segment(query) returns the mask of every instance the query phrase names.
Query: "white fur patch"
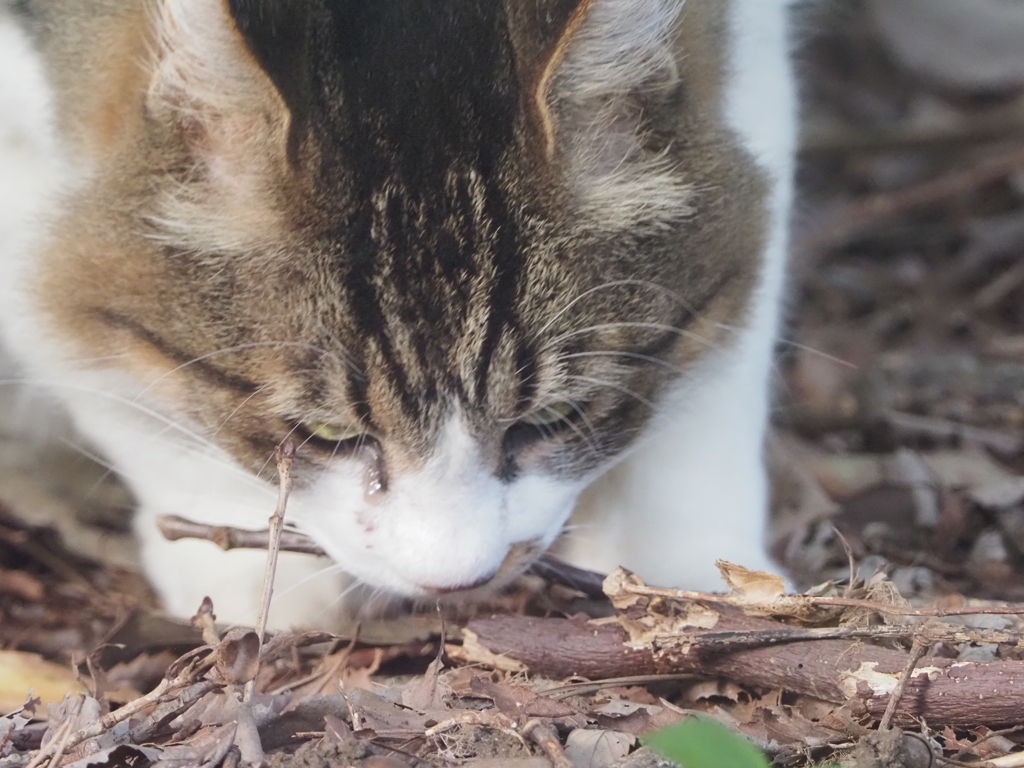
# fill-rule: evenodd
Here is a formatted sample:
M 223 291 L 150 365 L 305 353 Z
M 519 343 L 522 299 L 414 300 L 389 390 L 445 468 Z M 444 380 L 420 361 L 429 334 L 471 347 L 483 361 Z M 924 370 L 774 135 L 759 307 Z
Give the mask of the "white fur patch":
M 727 123 L 772 181 L 769 201 L 770 225 L 751 311 L 743 326 L 735 329 L 734 343 L 708 356 L 694 372 L 692 378 L 667 404 L 642 445 L 584 493 L 572 520 L 577 526 L 566 548 L 573 562 L 603 571 L 621 565 L 634 570 L 651 583 L 711 591 L 724 588 L 714 563 L 720 558 L 754 568 L 772 568 L 762 544 L 768 498 L 762 454 L 768 411 L 772 354 L 782 302 L 793 179 L 793 159 L 796 131 L 796 104 L 788 56 L 786 5 L 785 0 L 732 0 L 730 7 L 730 76 L 725 95 Z
M 344 461 L 327 471 L 309 490 L 295 493 L 295 518 L 348 571 L 371 584 L 410 596 L 424 595 L 431 589 L 450 589 L 472 585 L 496 572 L 513 546 L 522 542 L 533 542 L 545 549 L 558 535 L 580 487 L 529 472 L 512 483 L 501 482 L 482 460 L 479 447 L 457 413 L 446 425 L 430 459 L 420 469 L 391 476 L 388 491 L 375 499 L 365 497 L 364 469 L 358 459 Z
M 573 98 L 580 102 L 604 98 L 610 94 L 625 93 L 644 86 L 656 87 L 658 79 L 669 85 L 677 76 L 670 43 L 672 33 L 683 6 L 683 0 L 594 0 L 572 41 L 558 75 L 568 80 Z

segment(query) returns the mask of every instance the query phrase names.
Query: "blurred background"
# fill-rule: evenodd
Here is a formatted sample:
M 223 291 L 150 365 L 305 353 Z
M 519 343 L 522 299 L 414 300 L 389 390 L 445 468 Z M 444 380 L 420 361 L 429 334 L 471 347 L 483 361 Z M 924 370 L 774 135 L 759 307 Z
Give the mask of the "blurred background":
M 837 528 L 861 563 L 862 576 L 884 567 L 904 592 L 957 593 L 1024 599 L 1024 211 L 1024 3 L 1019 0 L 828 0 L 804 3 L 798 10 L 798 69 L 804 97 L 804 120 L 798 179 L 800 202 L 793 221 L 792 286 L 788 333 L 779 345 L 780 393 L 770 454 L 775 472 L 774 551 L 803 584 L 847 573 L 848 563 Z

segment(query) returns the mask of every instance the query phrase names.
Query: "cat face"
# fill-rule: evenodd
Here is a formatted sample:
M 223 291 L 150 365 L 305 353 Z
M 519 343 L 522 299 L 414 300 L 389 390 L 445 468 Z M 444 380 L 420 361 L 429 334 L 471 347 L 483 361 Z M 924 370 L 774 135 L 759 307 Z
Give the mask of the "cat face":
M 122 67 L 125 75 L 103 91 L 73 84 L 62 95 L 63 120 L 84 159 L 83 182 L 56 231 L 39 284 L 43 312 L 78 351 L 137 383 L 136 395 L 205 436 L 246 470 L 265 477 L 274 446 L 289 438 L 298 445 L 291 516 L 354 576 L 402 594 L 427 595 L 499 583 L 520 571 L 556 539 L 581 489 L 657 425 L 659 407 L 741 322 L 755 284 L 764 181 L 719 121 L 720 53 L 686 59 L 687 44 L 712 49 L 718 3 L 691 2 L 694 32 L 679 24 L 678 0 L 623 0 L 468 2 L 269 2 L 165 0 L 148 13 L 125 11 L 122 43 L 96 55 L 98 72 Z M 118 51 L 151 50 L 147 66 L 133 69 Z

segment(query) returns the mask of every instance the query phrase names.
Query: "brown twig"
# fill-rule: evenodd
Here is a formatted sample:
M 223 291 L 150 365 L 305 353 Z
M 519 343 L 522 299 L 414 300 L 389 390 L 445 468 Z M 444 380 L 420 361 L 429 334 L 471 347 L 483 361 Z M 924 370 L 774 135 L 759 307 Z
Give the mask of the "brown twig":
M 200 539 L 209 540 L 225 551 L 236 549 L 268 549 L 271 532 L 267 529 L 251 531 L 224 526 L 215 526 L 199 523 L 174 515 L 162 515 L 157 520 L 157 525 L 164 537 L 171 541 L 183 539 Z M 321 556 L 326 556 L 325 551 L 306 535 L 295 530 L 281 530 L 279 550 Z
M 262 646 L 273 592 L 273 586 L 280 549 L 280 543 L 287 503 L 292 487 L 290 469 L 297 445 L 291 440 L 287 440 L 275 448 L 275 458 L 277 465 L 279 484 L 279 492 L 276 508 L 269 520 L 269 538 L 267 550 L 267 559 L 260 607 L 257 617 L 255 630 L 262 650 Z M 255 690 L 256 676 L 244 686 L 243 701 L 249 702 Z
M 530 719 L 520 728 L 523 735 L 532 740 L 544 753 L 555 768 L 574 768 L 573 764 L 566 755 L 552 726 L 548 723 L 539 719 Z
M 887 705 L 879 724 L 879 730 L 884 731 L 889 729 L 899 703 L 919 661 L 924 655 L 929 645 L 919 635 L 914 640 L 907 662 L 894 689 L 890 695 Z
M 163 515 L 157 518 L 157 526 L 167 540 L 194 539 L 209 540 L 225 551 L 236 549 L 268 549 L 271 532 L 267 529 L 253 531 L 224 526 L 216 526 L 198 523 L 176 515 Z M 605 575 L 573 566 L 552 555 L 544 555 L 530 568 L 534 573 L 551 582 L 556 582 L 595 598 L 602 597 L 601 585 Z M 279 550 L 326 557 L 326 552 L 307 535 L 297 530 L 282 530 L 280 537 Z
M 992 730 L 987 734 L 976 741 L 960 749 L 952 758 L 958 760 L 964 757 L 972 755 L 974 750 L 983 743 L 995 737 L 1017 732 L 1024 730 L 1024 724 L 997 730 Z
M 587 695 L 611 687 L 648 685 L 659 682 L 688 680 L 698 676 L 692 673 L 677 673 L 673 674 L 636 675 L 565 684 L 539 692 L 545 697 L 557 700 L 576 695 Z
M 886 604 L 877 601 L 865 599 L 798 595 L 785 595 L 786 599 L 791 601 L 805 603 L 809 606 L 824 606 L 860 608 L 885 614 L 936 618 L 966 615 L 1024 615 L 1024 606 L 938 608 L 918 609 Z M 686 601 L 742 605 L 735 595 L 725 594 L 696 592 L 666 588 L 627 584 L 622 588 L 632 594 Z
M 192 626 L 201 631 L 204 644 L 214 646 L 220 642 L 221 638 L 215 626 L 215 616 L 213 612 L 214 607 L 212 601 L 209 597 L 205 597 L 202 602 L 196 614 L 191 618 L 190 622 Z
M 696 626 L 683 637 L 651 634 L 650 640 L 635 638 L 618 621 L 631 622 L 628 618 L 591 621 L 520 616 L 500 616 L 470 621 L 464 632 L 463 645 L 466 659 L 479 660 L 495 657 L 516 660 L 535 675 L 556 678 L 579 676 L 596 680 L 622 676 L 681 673 L 724 678 L 756 687 L 779 688 L 848 706 L 855 716 L 881 717 L 908 659 L 908 653 L 867 643 L 862 639 L 807 639 L 761 647 L 724 647 L 699 642 L 702 633 L 785 630 L 793 628 L 761 617 L 744 615 L 739 609 L 723 605 L 709 631 Z M 900 715 L 925 718 L 931 725 L 1016 725 L 1024 700 L 1024 661 L 969 662 L 937 657 L 924 657 L 916 674 L 908 677 Z M 698 612 L 694 618 L 712 618 L 707 612 Z M 926 626 L 917 630 L 930 638 Z
M 189 664 L 173 678 L 164 678 L 152 691 L 97 719 L 89 725 L 68 734 L 59 740 L 55 738 L 42 748 L 30 764 L 28 768 L 34 768 L 47 758 L 55 754 L 58 749 L 65 750 L 72 749 L 83 742 L 101 735 L 116 725 L 153 706 L 158 704 L 168 696 L 186 688 L 195 682 L 195 664 Z M 221 686 L 217 683 L 205 680 L 207 687 L 205 692 Z M 65 722 L 72 723 L 74 716 Z
M 808 628 L 783 625 L 776 629 L 714 632 L 708 631 L 692 637 L 680 634 L 697 648 L 710 647 L 723 651 L 747 647 L 762 647 L 786 643 L 821 640 L 902 638 L 923 635 L 930 641 L 1010 643 L 1017 643 L 1020 634 L 998 630 L 982 629 L 968 629 L 936 623 L 925 625 L 886 625 L 823 627 Z

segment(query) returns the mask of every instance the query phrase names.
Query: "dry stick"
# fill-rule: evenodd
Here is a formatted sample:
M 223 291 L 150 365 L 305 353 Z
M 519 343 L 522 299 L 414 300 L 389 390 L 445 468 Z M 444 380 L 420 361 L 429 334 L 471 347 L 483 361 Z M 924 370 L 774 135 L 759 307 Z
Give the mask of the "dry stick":
M 72 749 L 86 740 L 99 736 L 119 723 L 124 721 L 150 707 L 160 703 L 162 699 L 170 693 L 187 687 L 194 683 L 194 668 L 190 665 L 173 679 L 164 678 L 151 692 L 132 701 L 122 707 L 99 718 L 91 724 L 76 731 L 66 738 L 61 748 L 65 750 Z M 37 754 L 28 768 L 36 768 L 45 758 L 55 753 L 57 746 L 55 738 Z M 217 682 L 206 681 L 207 688 L 202 693 L 221 687 Z
M 72 729 L 84 704 L 85 700 L 84 695 L 79 695 L 73 706 L 67 713 L 67 718 L 59 727 L 46 747 L 41 749 L 29 763 L 27 768 L 37 768 L 52 754 L 49 766 L 56 766 L 68 747 L 68 743 L 72 733 Z
M 969 756 L 973 756 L 973 750 L 983 743 L 995 737 L 1017 732 L 1024 728 L 1021 724 L 1013 727 L 991 731 L 986 735 L 980 738 L 976 741 L 960 749 L 953 757 L 954 760 L 959 760 L 964 757 Z
M 513 615 L 471 620 L 463 635 L 468 658 L 479 659 L 491 654 L 520 661 L 534 674 L 557 679 L 576 675 L 594 680 L 613 677 L 671 673 L 689 673 L 739 681 L 756 687 L 781 688 L 839 704 L 848 703 L 854 715 L 882 716 L 901 670 L 907 666 L 907 653 L 855 640 L 813 639 L 759 647 L 724 648 L 699 642 L 706 631 L 697 627 L 677 641 L 662 635 L 654 642 L 632 642 L 626 629 L 614 623 Z M 992 727 L 1019 723 L 1024 706 L 1024 661 L 963 662 L 953 659 L 924 657 L 916 674 L 908 677 L 900 715 L 925 718 L 932 725 L 974 726 L 982 723 Z M 781 623 L 746 615 L 736 608 L 721 608 L 713 632 L 787 630 Z
M 271 601 L 286 507 L 292 486 L 290 470 L 296 447 L 294 441 L 288 440 L 275 448 L 275 457 L 279 479 L 279 492 L 276 508 L 269 520 L 269 539 L 267 551 L 267 559 L 260 607 L 257 618 L 255 631 L 259 640 L 259 651 L 262 651 L 263 642 Z M 244 686 L 243 701 L 248 702 L 255 691 L 256 676 Z
M 692 673 L 678 673 L 676 674 L 639 675 L 611 678 L 567 684 L 537 692 L 545 697 L 557 700 L 575 695 L 587 695 L 611 687 L 649 685 L 655 683 L 677 681 L 699 678 L 699 675 Z
M 786 599 L 804 602 L 808 605 L 861 608 L 881 613 L 896 615 L 926 617 L 944 617 L 966 615 L 1024 615 L 1024 606 L 975 607 L 915 609 L 891 605 L 867 599 L 823 597 L 800 595 L 786 595 Z M 667 598 L 674 600 L 721 603 L 735 605 L 742 608 L 744 603 L 737 599 L 735 595 L 725 594 L 696 592 L 666 588 L 651 587 L 644 585 L 624 584 L 622 589 L 627 592 L 638 595 Z
M 695 648 L 702 649 L 706 646 L 723 651 L 751 647 L 760 647 L 793 642 L 821 640 L 901 638 L 914 636 L 926 632 L 930 642 L 945 641 L 958 642 L 1016 643 L 1020 638 L 1020 634 L 1001 630 L 979 629 L 959 627 L 934 622 L 927 625 L 927 630 L 923 630 L 921 625 L 884 625 L 825 627 L 810 628 L 782 625 L 775 629 L 722 631 L 708 631 L 692 636 L 686 634 L 666 637 L 677 637 L 691 643 Z
M 1024 768 L 1024 752 L 1018 752 L 991 759 L 985 762 L 974 764 L 984 768 Z
M 157 518 L 158 527 L 164 537 L 171 541 L 183 539 L 202 539 L 211 541 L 225 551 L 236 549 L 268 549 L 270 533 L 268 530 L 251 531 L 224 526 L 215 526 L 198 523 L 175 515 L 164 515 Z M 321 556 L 326 556 L 325 551 L 304 534 L 293 530 L 281 530 L 279 544 L 280 551 L 288 551 Z
M 174 515 L 164 515 L 157 519 L 158 526 L 165 537 L 170 540 L 193 538 L 210 540 L 225 550 L 239 548 L 268 549 L 270 531 L 249 531 L 221 526 L 213 526 L 197 523 Z M 942 617 L 964 615 L 1024 615 L 1024 607 L 975 607 L 920 609 L 903 608 L 865 599 L 796 596 L 809 604 L 829 606 L 862 608 L 888 614 L 927 617 Z M 694 592 L 645 586 L 625 586 L 628 591 L 637 594 L 683 600 L 725 603 L 734 603 L 735 597 L 726 594 Z M 282 531 L 279 547 L 280 551 L 290 551 L 308 554 L 325 555 L 324 551 L 304 534 L 296 531 Z
M 198 539 L 209 540 L 225 551 L 235 549 L 268 549 L 270 532 L 266 530 L 252 531 L 223 526 L 215 526 L 199 523 L 174 515 L 164 515 L 157 518 L 157 525 L 163 536 L 170 541 L 185 539 Z M 599 597 L 603 594 L 600 588 L 605 575 L 572 566 L 551 555 L 543 555 L 530 569 L 550 582 L 556 582 L 577 590 L 591 597 Z M 279 550 L 326 557 L 326 552 L 305 534 L 294 530 L 282 530 Z
M 928 644 L 918 635 L 914 640 L 907 662 L 894 689 L 890 695 L 889 700 L 878 727 L 880 731 L 888 730 L 900 701 L 918 663 L 927 650 Z
M 552 726 L 539 719 L 531 719 L 525 723 L 521 729 L 522 733 L 540 747 L 555 768 L 574 768 L 573 764 L 566 755 Z

